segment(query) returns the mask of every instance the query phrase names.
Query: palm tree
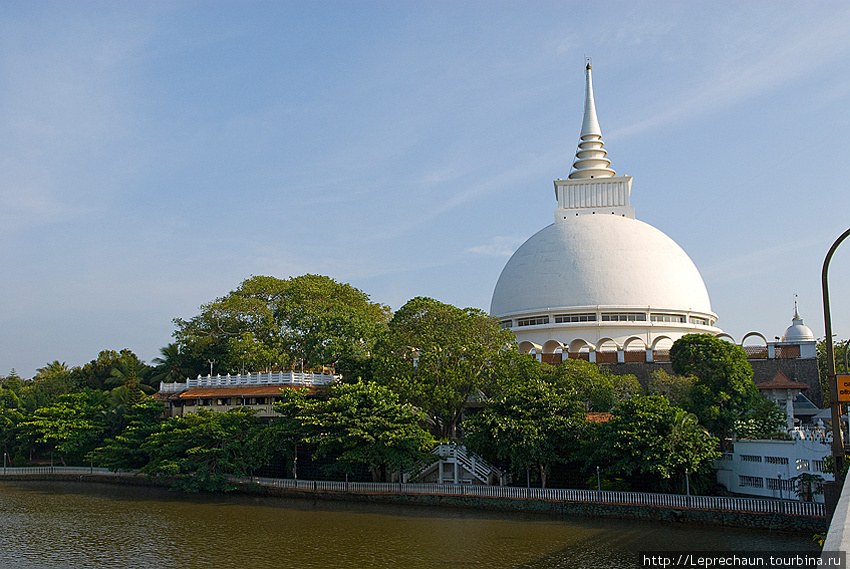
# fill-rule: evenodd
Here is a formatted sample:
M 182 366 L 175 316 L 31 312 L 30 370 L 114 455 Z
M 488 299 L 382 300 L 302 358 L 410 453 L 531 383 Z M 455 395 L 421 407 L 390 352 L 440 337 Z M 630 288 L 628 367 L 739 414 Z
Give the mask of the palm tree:
M 188 375 L 183 365 L 184 355 L 181 353 L 179 344 L 175 343 L 172 343 L 160 349 L 161 357 L 153 358 L 152 363 L 156 365 L 155 371 L 152 378 L 152 383 L 164 382 L 169 383 L 183 381 Z
M 130 403 L 137 403 L 143 399 L 145 394 L 155 393 L 156 389 L 149 385 L 144 381 L 150 373 L 150 369 L 136 358 L 127 358 L 120 361 L 117 367 L 113 368 L 111 374 L 112 378 L 106 381 L 106 385 L 117 385 L 116 389 L 127 388 Z

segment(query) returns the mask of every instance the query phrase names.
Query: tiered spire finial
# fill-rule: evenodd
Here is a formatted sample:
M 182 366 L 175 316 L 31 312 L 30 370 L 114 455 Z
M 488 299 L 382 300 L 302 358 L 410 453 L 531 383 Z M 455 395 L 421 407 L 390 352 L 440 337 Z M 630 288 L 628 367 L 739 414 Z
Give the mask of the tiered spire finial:
M 572 171 L 568 179 L 606 178 L 615 177 L 617 173 L 610 168 L 610 161 L 607 156 L 596 112 L 592 86 L 591 65 L 589 59 L 586 65 L 586 93 L 583 120 L 579 143 Z

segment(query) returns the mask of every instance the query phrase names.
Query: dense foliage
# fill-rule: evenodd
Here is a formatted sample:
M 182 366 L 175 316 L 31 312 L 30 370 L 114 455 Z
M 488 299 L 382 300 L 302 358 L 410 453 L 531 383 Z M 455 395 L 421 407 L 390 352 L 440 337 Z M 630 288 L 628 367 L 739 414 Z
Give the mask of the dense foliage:
M 495 462 L 506 463 L 516 470 L 521 471 L 537 470 L 542 487 L 546 487 L 546 479 L 552 465 L 572 458 L 569 451 L 579 444 L 580 425 L 584 422 L 581 402 L 565 394 L 563 390 L 540 379 L 524 382 L 516 382 L 494 399 L 479 413 L 472 416 L 464 422 L 466 446 L 473 451 Z
M 480 310 L 471 308 L 461 309 L 430 298 L 418 297 L 409 301 L 393 315 L 386 332 L 376 346 L 375 378 L 426 413 L 430 419 L 432 431 L 436 438 L 446 438 L 452 436 L 467 403 L 489 387 L 495 363 L 502 359 L 514 342 L 513 334 L 502 329 L 499 322 Z
M 696 416 L 680 408 L 672 406 L 666 398 L 660 395 L 638 396 L 618 404 L 611 420 L 606 426 L 606 434 L 601 450 L 609 462 L 608 470 L 627 478 L 636 475 L 649 475 L 659 482 L 695 472 L 705 467 L 718 456 L 717 441 L 698 422 Z M 665 490 L 670 490 L 668 483 L 663 485 Z
M 336 366 L 367 357 L 389 317 L 389 307 L 371 302 L 365 293 L 349 285 L 318 275 L 305 275 L 285 280 L 264 276 L 251 277 L 227 295 L 202 306 L 200 314 L 188 320 L 175 319 L 177 347 L 163 353 L 164 371 L 176 367 L 184 371 L 189 369 L 201 372 L 238 373 L 245 370 L 318 369 Z
M 684 476 L 705 477 L 724 435 L 767 437 L 782 425 L 782 411 L 758 397 L 746 357 L 739 347 L 706 335 L 689 335 L 674 344 L 671 355 L 676 376 L 657 371 L 643 387 L 634 376 L 616 376 L 584 360 L 568 360 L 554 367 L 517 352 L 512 334 L 480 309 L 458 308 L 429 298 L 415 297 L 393 314 L 359 290 L 326 277 L 307 275 L 286 280 L 253 276 L 230 293 L 201 307 L 200 314 L 188 320 L 176 319 L 175 338 L 148 367 L 131 350 L 105 350 L 87 364 L 73 368 L 54 360 L 26 381 L 13 372 L 0 379 L 0 446 L 9 464 L 92 464 L 168 478 L 187 491 L 231 489 L 230 475 L 250 475 L 276 464 L 276 473 L 295 472 L 297 463 L 313 460 L 315 476 L 356 476 L 388 481 L 400 473 L 415 476 L 431 459 L 435 440 L 458 440 L 502 470 L 514 484 L 561 485 L 568 487 L 614 487 L 682 492 Z M 198 373 L 243 371 L 290 368 L 342 370 L 344 381 L 324 390 L 283 390 L 272 420 L 258 418 L 249 410 L 237 407 L 226 413 L 203 411 L 165 419 L 164 406 L 150 397 L 162 381 L 181 381 Z
M 698 417 L 699 422 L 723 441 L 733 429 L 736 421 L 756 405 L 760 398 L 753 379 L 753 372 L 743 349 L 739 346 L 707 334 L 689 334 L 676 341 L 670 351 L 670 357 L 674 373 L 684 376 L 694 376 L 696 379 L 690 391 L 690 410 Z
M 401 402 L 394 392 L 377 384 L 359 382 L 355 384 L 335 384 L 325 396 L 309 398 L 301 391 L 289 390 L 281 403 L 276 404 L 288 432 L 294 435 L 293 441 L 309 447 L 316 457 L 333 457 L 335 461 L 328 465 L 327 471 L 351 474 L 358 465 L 364 465 L 370 470 L 374 481 L 388 481 L 388 476 L 395 472 L 411 472 L 416 466 L 430 459 L 435 440 L 420 425 L 425 419 L 424 414 L 409 404 Z

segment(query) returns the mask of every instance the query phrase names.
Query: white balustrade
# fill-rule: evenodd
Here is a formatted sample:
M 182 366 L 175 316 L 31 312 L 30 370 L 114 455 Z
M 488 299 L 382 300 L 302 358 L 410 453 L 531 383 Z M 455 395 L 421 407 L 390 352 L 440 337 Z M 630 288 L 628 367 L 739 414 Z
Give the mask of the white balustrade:
M 192 388 L 205 387 L 232 387 L 270 385 L 326 386 L 338 380 L 341 376 L 308 372 L 275 372 L 238 375 L 217 375 L 199 376 L 194 379 L 189 379 L 184 383 L 169 383 L 161 382 L 159 393 L 178 393 Z
M 659 506 L 686 509 L 690 508 L 730 512 L 747 512 L 821 517 L 825 515 L 824 504 L 791 500 L 779 500 L 733 497 L 694 496 L 617 491 L 606 491 L 571 489 L 551 489 L 461 484 L 412 484 L 317 481 L 255 477 L 231 477 L 232 482 L 316 492 L 404 494 L 423 494 L 533 500 L 559 502 L 601 503 L 624 505 Z M 135 472 L 114 472 L 105 468 L 44 466 L 40 467 L 7 467 L 0 470 L 0 476 L 43 475 L 52 474 L 114 476 L 136 476 Z

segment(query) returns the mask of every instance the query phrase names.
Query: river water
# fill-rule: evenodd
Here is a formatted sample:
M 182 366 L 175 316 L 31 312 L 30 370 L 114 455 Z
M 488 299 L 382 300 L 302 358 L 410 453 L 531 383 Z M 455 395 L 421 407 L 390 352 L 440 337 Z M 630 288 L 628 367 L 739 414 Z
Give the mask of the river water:
M 16 482 L 0 480 L 0 568 L 216 568 L 413 569 L 514 568 L 547 569 L 623 568 L 640 567 L 638 552 L 652 550 L 814 551 L 810 536 L 689 525 L 586 518 L 561 518 L 531 514 L 484 512 L 467 510 L 240 496 L 193 496 L 171 493 L 164 489 L 64 482 Z

